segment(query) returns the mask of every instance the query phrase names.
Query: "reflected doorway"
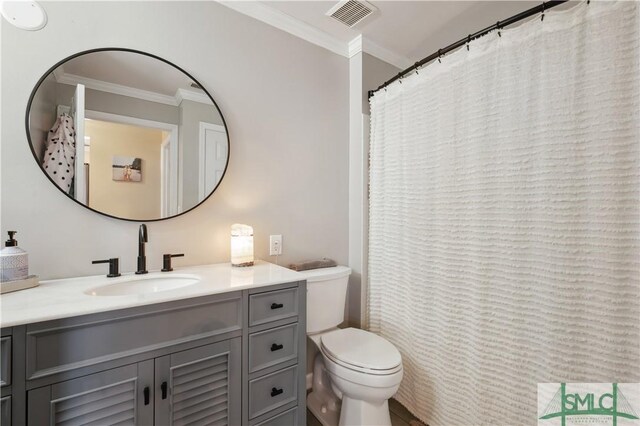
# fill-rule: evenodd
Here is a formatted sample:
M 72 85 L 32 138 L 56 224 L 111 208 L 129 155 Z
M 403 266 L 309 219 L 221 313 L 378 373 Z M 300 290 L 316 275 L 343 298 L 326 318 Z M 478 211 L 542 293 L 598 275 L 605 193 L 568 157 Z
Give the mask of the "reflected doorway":
M 150 217 L 168 216 L 180 213 L 178 171 L 178 129 L 175 125 L 97 112 L 87 111 L 84 123 L 85 133 L 85 162 L 88 166 L 87 181 L 88 205 L 92 208 L 117 217 L 128 217 L 141 220 Z

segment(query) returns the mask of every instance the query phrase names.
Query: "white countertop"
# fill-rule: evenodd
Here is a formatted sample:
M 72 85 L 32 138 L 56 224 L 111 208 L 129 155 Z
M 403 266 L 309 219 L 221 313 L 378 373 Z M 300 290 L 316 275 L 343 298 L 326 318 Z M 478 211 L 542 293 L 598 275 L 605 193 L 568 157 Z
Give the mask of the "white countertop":
M 173 272 L 153 272 L 139 276 L 132 273 L 126 273 L 116 278 L 107 278 L 103 275 L 44 281 L 37 287 L 0 295 L 0 327 L 6 327 L 133 307 L 247 289 L 303 280 L 306 278 L 300 273 L 263 261 L 257 261 L 253 267 L 232 267 L 229 263 L 179 268 L 175 268 Z M 99 286 L 140 278 L 168 277 L 172 275 L 179 276 L 193 276 L 201 279 L 197 284 L 171 290 L 120 296 L 93 296 L 85 293 Z

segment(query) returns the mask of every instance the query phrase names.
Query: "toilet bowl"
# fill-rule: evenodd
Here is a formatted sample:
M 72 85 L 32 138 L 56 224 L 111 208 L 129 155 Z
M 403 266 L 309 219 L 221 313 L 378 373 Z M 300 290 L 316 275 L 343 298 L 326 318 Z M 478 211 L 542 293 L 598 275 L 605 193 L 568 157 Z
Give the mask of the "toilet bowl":
M 320 350 L 324 360 L 325 367 L 329 374 L 332 388 L 337 394 L 341 394 L 342 402 L 339 425 L 391 425 L 387 400 L 397 392 L 403 376 L 403 371 L 400 353 L 391 343 L 379 336 L 363 330 L 352 328 L 347 328 L 328 333 L 322 336 Z
M 347 286 L 350 269 L 342 266 L 302 272 L 307 281 L 307 335 L 314 343 L 318 350 L 314 363 L 312 390 L 307 399 L 307 407 L 324 426 L 368 425 L 391 426 L 388 404 L 388 399 L 394 395 L 398 389 L 403 376 L 402 360 L 399 352 L 395 346 L 385 339 L 371 332 L 354 328 L 338 329 L 337 325 L 343 322 Z

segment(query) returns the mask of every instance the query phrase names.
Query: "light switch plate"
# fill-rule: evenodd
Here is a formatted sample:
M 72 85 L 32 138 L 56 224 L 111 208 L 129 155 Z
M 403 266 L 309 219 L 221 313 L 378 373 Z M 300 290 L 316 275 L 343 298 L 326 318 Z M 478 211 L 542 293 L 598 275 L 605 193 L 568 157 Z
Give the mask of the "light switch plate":
M 282 254 L 282 235 L 270 235 L 270 245 L 269 254 L 272 256 L 277 256 Z

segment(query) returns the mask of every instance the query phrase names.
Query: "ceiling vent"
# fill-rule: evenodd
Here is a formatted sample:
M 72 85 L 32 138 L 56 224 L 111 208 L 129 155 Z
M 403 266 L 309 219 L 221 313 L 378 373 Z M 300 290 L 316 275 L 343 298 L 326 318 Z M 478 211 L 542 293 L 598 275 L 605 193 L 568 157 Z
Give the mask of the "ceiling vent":
M 343 0 L 338 3 L 325 14 L 350 27 L 352 27 L 361 22 L 366 18 L 374 13 L 377 9 L 371 4 L 365 1 L 347 0 Z

